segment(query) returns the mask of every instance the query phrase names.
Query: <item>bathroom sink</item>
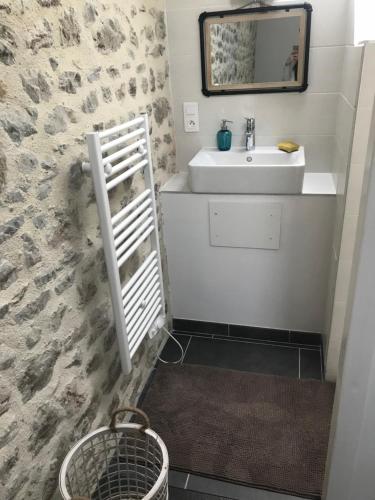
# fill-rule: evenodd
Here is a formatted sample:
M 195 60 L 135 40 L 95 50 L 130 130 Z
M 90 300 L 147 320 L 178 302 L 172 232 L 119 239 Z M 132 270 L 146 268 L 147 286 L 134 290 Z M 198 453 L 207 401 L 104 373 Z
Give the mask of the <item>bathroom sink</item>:
M 300 194 L 302 190 L 305 167 L 305 156 L 303 146 L 298 152 L 290 153 L 281 152 L 277 147 L 257 147 L 256 149 L 248 152 L 243 148 L 234 148 L 226 153 L 214 148 L 205 148 L 199 151 L 189 164 L 189 172 L 192 191 L 199 193 L 229 193 L 252 194 Z

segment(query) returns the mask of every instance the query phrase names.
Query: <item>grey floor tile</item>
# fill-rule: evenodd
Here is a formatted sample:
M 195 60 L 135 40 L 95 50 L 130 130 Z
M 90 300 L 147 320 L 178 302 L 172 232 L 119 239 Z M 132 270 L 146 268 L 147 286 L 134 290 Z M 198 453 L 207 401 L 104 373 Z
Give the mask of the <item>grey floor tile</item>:
M 293 377 L 297 378 L 299 373 L 299 354 L 297 348 L 260 344 L 254 344 L 246 342 L 239 342 L 228 340 L 209 340 L 192 337 L 184 362 L 189 364 L 201 364 L 207 366 L 217 367 L 236 370 Z
M 297 497 L 267 491 L 234 484 L 194 475 L 190 475 L 187 484 L 187 489 L 190 490 L 211 495 L 220 495 L 235 500 L 301 500 L 301 498 L 297 499 Z
M 231 325 L 229 328 L 229 335 L 232 337 L 241 337 L 245 339 L 253 339 L 280 342 L 289 343 L 289 331 L 252 327 L 237 325 Z
M 321 364 L 321 352 L 312 350 L 300 349 L 300 375 L 302 379 L 313 379 L 320 380 L 322 379 Z
M 188 475 L 187 473 L 182 472 L 173 470 L 169 470 L 168 479 L 169 485 L 176 488 L 180 488 L 184 489 L 187 483 Z
M 165 345 L 165 346 L 160 356 L 164 360 L 169 362 L 176 361 L 180 358 L 181 354 L 181 350 L 174 340 L 169 338 Z M 175 335 L 176 340 L 180 343 L 184 350 L 185 351 L 190 341 L 191 336 L 187 335 Z
M 176 331 L 198 333 L 215 334 L 228 335 L 228 330 L 229 328 L 227 324 L 216 323 L 199 321 L 191 320 L 177 319 L 173 319 L 173 329 Z
M 169 487 L 169 500 L 234 500 L 230 499 L 220 496 L 214 495 L 210 495 L 206 493 L 203 493 Z
M 319 334 L 293 331 L 292 333 L 291 331 L 291 342 L 294 343 L 308 345 L 312 345 L 321 346 L 322 342 L 322 336 Z

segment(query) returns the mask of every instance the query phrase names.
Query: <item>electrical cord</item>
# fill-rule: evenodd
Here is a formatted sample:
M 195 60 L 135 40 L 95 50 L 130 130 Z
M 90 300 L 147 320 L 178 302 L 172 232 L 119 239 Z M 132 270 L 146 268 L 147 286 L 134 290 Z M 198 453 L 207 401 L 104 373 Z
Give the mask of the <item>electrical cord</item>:
M 162 327 L 162 328 L 168 335 L 178 346 L 181 351 L 181 355 L 179 359 L 175 361 L 171 361 L 163 360 L 158 354 L 158 360 L 163 363 L 166 364 L 180 364 L 182 363 L 186 353 L 179 341 L 168 331 L 168 329 L 163 326 Z

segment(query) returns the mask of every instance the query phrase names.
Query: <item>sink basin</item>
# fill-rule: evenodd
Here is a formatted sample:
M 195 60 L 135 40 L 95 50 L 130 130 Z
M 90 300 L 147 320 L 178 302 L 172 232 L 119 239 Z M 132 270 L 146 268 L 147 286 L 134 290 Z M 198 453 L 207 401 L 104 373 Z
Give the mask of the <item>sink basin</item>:
M 281 151 L 276 147 L 257 147 L 254 151 L 247 152 L 244 148 L 234 148 L 227 152 L 222 152 L 214 148 L 205 148 L 199 151 L 189 164 L 190 179 L 192 191 L 199 193 L 229 193 L 252 194 L 300 194 L 302 190 L 305 167 L 305 155 L 303 146 L 297 153 L 286 153 Z

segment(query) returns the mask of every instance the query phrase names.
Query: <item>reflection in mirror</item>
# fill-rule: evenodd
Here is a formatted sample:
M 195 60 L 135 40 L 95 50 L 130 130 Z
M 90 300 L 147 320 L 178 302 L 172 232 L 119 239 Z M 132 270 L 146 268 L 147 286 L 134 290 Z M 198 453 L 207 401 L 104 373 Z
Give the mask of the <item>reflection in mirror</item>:
M 228 11 L 220 13 L 206 13 L 201 16 L 201 34 L 203 38 L 202 51 L 204 76 L 203 81 L 203 88 L 205 95 L 241 91 L 266 91 L 304 90 L 307 86 L 307 72 L 310 14 L 305 5 L 303 6 L 254 9 L 249 9 L 244 13 L 237 11 Z
M 237 22 L 233 23 L 211 24 L 210 29 L 211 61 L 212 81 L 214 85 L 223 85 L 233 83 L 251 83 L 255 81 L 255 54 L 257 29 L 256 22 Z

